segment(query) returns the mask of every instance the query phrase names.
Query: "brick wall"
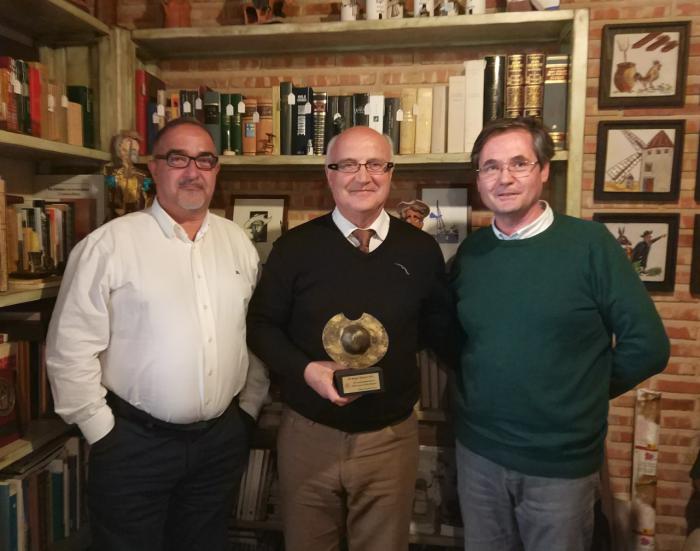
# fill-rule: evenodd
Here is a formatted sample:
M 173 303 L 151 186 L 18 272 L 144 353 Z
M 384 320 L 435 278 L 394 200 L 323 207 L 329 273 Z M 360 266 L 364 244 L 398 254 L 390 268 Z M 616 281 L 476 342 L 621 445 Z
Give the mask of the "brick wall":
M 589 8 L 591 16 L 586 111 L 582 214 L 586 219 L 601 211 L 662 212 L 681 213 L 675 291 L 653 295 L 672 342 L 672 357 L 665 372 L 644 385 L 663 392 L 658 477 L 657 531 L 659 551 L 681 550 L 685 532 L 684 508 L 692 489 L 687 475 L 700 445 L 700 304 L 688 291 L 694 216 L 700 209 L 693 199 L 700 123 L 700 4 L 691 0 L 616 0 L 587 2 L 576 0 L 562 2 L 562 8 Z M 462 61 L 505 51 L 470 48 L 444 50 L 438 48 L 411 53 L 405 51 L 320 55 L 284 55 L 266 57 L 162 62 L 162 76 L 172 88 L 191 87 L 203 82 L 221 91 L 239 91 L 245 94 L 269 95 L 269 88 L 282 80 L 320 87 L 337 94 L 369 89 L 392 94 L 405 85 L 445 83 L 450 75 L 462 73 Z M 598 110 L 597 105 L 601 29 L 605 23 L 647 21 L 653 18 L 692 20 L 686 106 L 676 109 Z M 683 156 L 680 200 L 674 204 L 594 204 L 593 193 L 597 123 L 602 120 L 616 120 L 627 118 L 683 118 L 687 121 Z M 223 209 L 233 194 L 290 194 L 290 225 L 296 225 L 333 207 L 319 168 L 305 172 L 265 171 L 223 172 L 215 205 Z M 613 490 L 620 494 L 630 493 L 634 396 L 630 392 L 611 403 L 608 445 L 609 465 Z M 242 23 L 239 0 L 191 0 L 193 25 L 200 26 Z M 466 183 L 472 176 L 459 172 L 422 172 L 395 176 L 389 207 L 401 200 L 414 197 L 420 183 Z M 119 0 L 118 22 L 127 29 L 161 26 L 160 0 Z M 310 0 L 290 0 L 284 10 L 297 21 L 315 21 L 337 17 L 338 5 Z M 483 226 L 491 220 L 488 212 L 476 211 L 473 218 L 474 226 Z M 489 10 L 495 9 L 495 0 L 486 3 Z

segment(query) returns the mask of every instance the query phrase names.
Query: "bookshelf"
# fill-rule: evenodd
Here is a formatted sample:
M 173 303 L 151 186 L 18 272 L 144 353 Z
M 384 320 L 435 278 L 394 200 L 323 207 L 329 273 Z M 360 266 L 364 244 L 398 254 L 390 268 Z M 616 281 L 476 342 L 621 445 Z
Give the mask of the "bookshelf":
M 109 153 L 102 151 L 44 139 L 29 135 L 0 130 L 0 157 L 7 157 L 32 161 L 69 162 L 73 164 L 85 164 L 94 166 L 99 166 L 111 159 Z
M 27 432 L 23 437 L 0 448 L 0 470 L 21 460 L 30 454 L 40 449 L 54 441 L 66 435 L 70 432 L 71 428 L 62 421 L 58 419 L 42 419 L 35 420 L 31 423 Z

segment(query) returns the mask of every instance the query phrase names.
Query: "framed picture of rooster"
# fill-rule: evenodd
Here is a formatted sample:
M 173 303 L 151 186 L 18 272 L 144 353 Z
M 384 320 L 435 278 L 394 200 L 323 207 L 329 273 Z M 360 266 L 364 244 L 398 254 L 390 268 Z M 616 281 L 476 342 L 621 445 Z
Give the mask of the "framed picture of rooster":
M 604 26 L 601 44 L 602 49 L 600 68 L 599 108 L 675 107 L 684 105 L 689 45 L 689 20 L 679 22 L 663 22 L 644 24 L 616 24 Z
M 605 225 L 624 251 L 642 281 L 649 292 L 673 292 L 675 278 L 677 249 L 680 218 L 679 214 L 639 213 L 606 213 L 594 213 L 593 219 Z
M 594 194 L 595 201 L 638 202 L 648 202 L 677 201 L 679 196 L 681 168 L 685 129 L 685 120 L 635 120 L 601 121 L 598 126 Z

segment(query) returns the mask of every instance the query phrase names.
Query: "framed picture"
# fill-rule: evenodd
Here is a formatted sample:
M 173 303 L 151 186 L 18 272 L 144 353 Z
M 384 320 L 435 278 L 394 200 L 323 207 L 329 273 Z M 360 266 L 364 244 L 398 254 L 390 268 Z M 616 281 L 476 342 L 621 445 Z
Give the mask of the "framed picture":
M 694 232 L 692 252 L 692 259 L 690 277 L 690 291 L 693 296 L 700 297 L 700 213 L 694 216 Z
M 595 201 L 615 201 L 632 202 L 655 201 L 676 201 L 679 195 L 681 166 L 685 126 L 685 120 L 651 120 L 649 121 L 603 121 L 598 124 L 594 197 Z
M 266 261 L 274 241 L 287 229 L 288 217 L 288 207 L 289 197 L 284 195 L 256 196 L 233 195 L 225 216 L 237 223 L 249 236 L 256 248 L 262 262 Z
M 623 249 L 634 266 L 637 272 L 649 291 L 673 291 L 675 278 L 676 253 L 678 240 L 679 214 L 631 213 L 595 213 L 593 219 L 604 224 Z
M 452 259 L 461 243 L 468 233 L 469 221 L 469 213 L 467 191 L 466 185 L 451 185 L 424 185 L 419 187 L 420 199 L 430 207 L 430 213 L 425 217 L 423 230 L 433 236 L 439 244 L 446 262 Z
M 676 22 L 639 24 L 621 24 L 607 25 L 603 27 L 600 71 L 599 108 L 663 107 L 684 106 L 688 55 L 689 21 Z

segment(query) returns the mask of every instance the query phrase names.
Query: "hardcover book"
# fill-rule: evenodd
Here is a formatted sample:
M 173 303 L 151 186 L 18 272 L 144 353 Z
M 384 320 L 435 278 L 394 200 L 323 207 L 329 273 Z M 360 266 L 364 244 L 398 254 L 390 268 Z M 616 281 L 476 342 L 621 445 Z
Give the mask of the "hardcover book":
M 314 124 L 313 123 L 313 89 L 310 87 L 293 87 L 294 103 L 292 107 L 293 134 L 292 139 L 292 155 L 305 155 L 313 151 Z
M 432 118 L 432 127 L 431 144 L 430 153 L 437 154 L 445 153 L 446 149 L 447 123 L 447 85 L 435 85 L 433 89 Z
M 448 101 L 447 147 L 447 153 L 461 153 L 465 151 L 464 145 L 465 131 L 465 76 L 449 76 Z
M 328 93 L 315 91 L 313 94 L 313 130 L 314 134 L 313 143 L 313 149 L 314 155 L 322 156 L 325 152 L 326 138 L 325 140 Z
M 221 125 L 221 98 L 219 92 L 211 91 L 206 91 L 204 97 L 204 125 L 212 136 L 214 143 L 216 154 L 222 154 L 221 139 L 222 130 Z
M 353 117 L 352 126 L 369 126 L 369 114 L 367 106 L 369 102 L 369 93 L 355 93 L 353 96 Z
M 543 95 L 544 75 L 544 66 L 545 58 L 544 54 L 538 53 L 531 53 L 526 55 L 525 74 L 524 103 L 524 116 L 536 118 L 542 120 Z
M 370 94 L 369 97 L 367 112 L 368 112 L 368 123 L 369 127 L 382 134 L 384 119 L 384 111 L 385 103 L 383 94 Z
M 258 106 L 259 120 L 257 132 L 257 154 L 273 154 L 274 148 L 273 115 L 273 100 L 261 97 L 258 101 Z
M 433 91 L 432 87 L 420 87 L 417 91 L 416 109 L 415 116 L 415 141 L 414 152 L 417 154 L 425 154 L 430 153 L 431 148 L 432 130 L 432 117 Z
M 402 89 L 401 94 L 401 103 L 402 119 L 400 122 L 400 142 L 399 153 L 402 155 L 413 154 L 415 150 L 416 122 L 414 113 L 416 108 L 417 96 L 417 89 L 413 87 L 407 87 Z
M 465 133 L 464 150 L 468 152 L 472 150 L 475 141 L 482 128 L 483 123 L 484 87 L 484 81 L 485 59 L 476 59 L 464 62 L 465 72 L 465 103 L 466 107 L 465 116 Z
M 568 101 L 569 59 L 568 55 L 548 55 L 546 59 L 543 98 L 543 123 L 548 129 L 556 150 L 567 149 L 567 123 Z
M 386 97 L 385 100 L 384 116 L 383 133 L 391 138 L 394 155 L 399 154 L 400 138 L 400 123 L 397 119 L 397 112 L 400 108 L 400 98 L 394 97 Z
M 285 81 L 280 83 L 280 149 L 282 155 L 292 155 L 292 141 L 294 133 L 293 118 L 293 112 L 294 101 L 293 86 L 292 82 Z
M 9 342 L 0 344 L 0 448 L 19 438 L 17 418 L 16 383 L 17 355 L 17 347 L 16 343 Z
M 242 138 L 242 149 L 243 155 L 250 156 L 256 155 L 257 143 L 257 124 L 255 121 L 257 113 L 257 100 L 254 98 L 245 98 L 245 112 L 242 119 L 242 127 L 243 131 Z
M 487 56 L 484 74 L 484 102 L 483 125 L 492 120 L 503 118 L 504 111 L 505 69 L 505 56 L 500 55 L 494 56 Z
M 524 103 L 525 63 L 525 56 L 522 54 L 511 54 L 507 56 L 506 79 L 506 100 L 504 114 L 505 118 L 516 118 L 522 115 L 523 111 Z

